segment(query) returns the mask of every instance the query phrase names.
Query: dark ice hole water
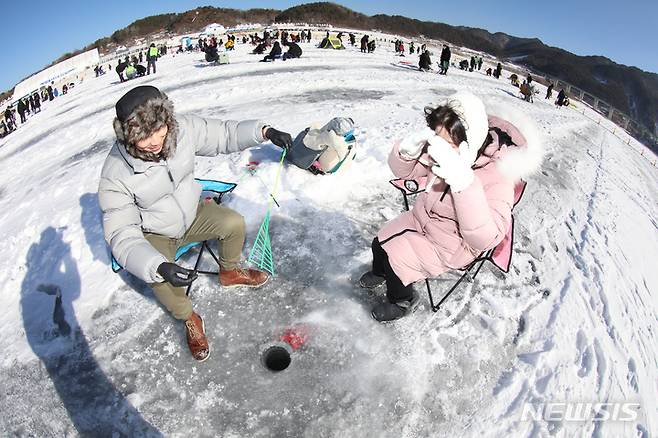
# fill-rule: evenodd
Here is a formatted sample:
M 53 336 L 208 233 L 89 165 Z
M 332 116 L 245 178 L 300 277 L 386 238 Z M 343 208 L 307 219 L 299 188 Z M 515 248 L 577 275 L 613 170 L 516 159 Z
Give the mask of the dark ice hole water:
M 289 352 L 285 348 L 278 346 L 273 346 L 264 351 L 262 357 L 262 361 L 265 367 L 269 370 L 275 372 L 283 371 L 289 366 L 291 362 L 291 358 Z

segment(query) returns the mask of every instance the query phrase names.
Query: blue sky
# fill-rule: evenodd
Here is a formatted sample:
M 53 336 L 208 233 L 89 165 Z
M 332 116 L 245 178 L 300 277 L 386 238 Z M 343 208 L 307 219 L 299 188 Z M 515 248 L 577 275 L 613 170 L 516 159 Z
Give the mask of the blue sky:
M 337 2 L 356 11 L 371 15 L 378 13 L 402 15 L 416 19 L 482 28 L 492 32 L 501 31 L 515 36 L 540 38 L 546 44 L 562 48 L 580 55 L 603 55 L 621 64 L 632 65 L 647 71 L 658 72 L 658 49 L 656 33 L 658 22 L 658 0 L 554 0 L 550 2 L 471 0 L 425 0 L 404 2 L 390 0 L 370 1 L 346 0 Z M 245 9 L 257 7 L 284 9 L 304 2 L 276 0 L 266 1 L 244 0 L 237 2 L 214 2 L 210 0 L 130 0 L 97 1 L 93 0 L 27 1 L 3 1 L 2 11 L 5 19 L 0 31 L 2 62 L 0 78 L 0 91 L 9 89 L 19 81 L 42 68 L 64 53 L 83 47 L 140 18 L 168 12 L 180 12 L 204 5 Z

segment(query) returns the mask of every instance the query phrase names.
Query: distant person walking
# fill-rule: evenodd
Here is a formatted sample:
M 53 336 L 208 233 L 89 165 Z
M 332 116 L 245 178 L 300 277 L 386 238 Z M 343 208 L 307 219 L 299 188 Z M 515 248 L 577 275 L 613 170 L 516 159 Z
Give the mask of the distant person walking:
M 148 51 L 147 58 L 147 75 L 150 75 L 151 66 L 153 68 L 153 72 L 155 75 L 156 71 L 156 63 L 158 56 L 158 50 L 155 45 L 154 43 L 151 43 Z
M 24 99 L 20 99 L 18 102 L 17 109 L 18 112 L 20 117 L 21 123 L 22 124 L 26 122 L 26 110 L 27 112 L 26 104 Z
M 497 64 L 496 69 L 493 74 L 493 75 L 496 79 L 500 78 L 502 71 L 502 66 L 500 62 L 498 63 Z
M 35 114 L 40 111 L 40 98 L 37 92 L 36 92 L 31 96 L 30 100 L 30 104 L 32 108 L 32 112 Z
M 441 53 L 440 60 L 440 74 L 447 75 L 447 73 L 450 63 L 451 53 L 450 48 L 446 45 L 444 45 L 444 46 Z
M 369 37 L 368 35 L 364 35 L 361 39 L 361 52 L 363 53 L 367 53 L 367 47 L 368 45 Z
M 554 85 L 551 81 L 548 86 L 547 91 L 545 98 L 545 99 L 549 99 L 552 98 L 552 93 L 554 86 Z

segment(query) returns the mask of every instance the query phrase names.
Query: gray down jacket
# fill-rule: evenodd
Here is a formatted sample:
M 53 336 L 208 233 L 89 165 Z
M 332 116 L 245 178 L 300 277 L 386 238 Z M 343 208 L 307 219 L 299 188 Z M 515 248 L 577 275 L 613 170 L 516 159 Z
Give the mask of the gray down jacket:
M 157 162 L 143 161 L 128 154 L 123 144 L 117 140 L 106 159 L 101 174 L 98 193 L 102 213 L 105 240 L 110 245 L 112 253 L 121 266 L 137 277 L 149 283 L 164 281 L 156 271 L 160 264 L 168 260 L 145 239 L 143 232 L 155 233 L 173 238 L 181 238 L 195 218 L 201 191 L 200 185 L 194 181 L 195 155 L 209 156 L 240 151 L 265 141 L 262 135 L 263 122 L 254 120 L 240 121 L 223 121 L 190 116 L 177 116 L 178 132 L 175 152 L 168 160 Z

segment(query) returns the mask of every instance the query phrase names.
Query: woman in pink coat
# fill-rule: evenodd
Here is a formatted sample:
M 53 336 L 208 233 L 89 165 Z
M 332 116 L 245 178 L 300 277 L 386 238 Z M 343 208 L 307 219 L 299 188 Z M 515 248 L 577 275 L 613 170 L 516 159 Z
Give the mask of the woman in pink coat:
M 413 288 L 413 282 L 466 266 L 480 254 L 501 242 L 511 225 L 515 181 L 535 170 L 541 161 L 541 154 L 538 142 L 530 149 L 526 137 L 512 124 L 498 117 L 488 116 L 481 100 L 469 93 L 458 93 L 436 108 L 426 108 L 425 112 L 428 128 L 421 132 L 411 134 L 394 145 L 389 157 L 389 164 L 396 177 L 406 179 L 428 177 L 425 191 L 418 196 L 413 209 L 386 223 L 372 242 L 373 262 L 372 269 L 361 277 L 360 286 L 372 289 L 386 282 L 387 300 L 373 308 L 372 315 L 379 322 L 391 321 L 404 316 L 412 311 L 419 299 Z

